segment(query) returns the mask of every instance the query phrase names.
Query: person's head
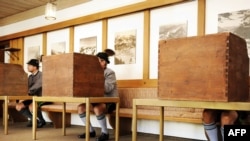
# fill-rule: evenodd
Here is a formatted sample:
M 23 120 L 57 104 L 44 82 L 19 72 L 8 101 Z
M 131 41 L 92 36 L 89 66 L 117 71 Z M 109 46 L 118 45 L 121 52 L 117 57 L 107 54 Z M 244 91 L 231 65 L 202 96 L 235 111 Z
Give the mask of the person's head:
M 32 73 L 33 73 L 39 70 L 39 60 L 35 59 L 31 59 L 27 64 L 28 64 L 28 71 Z
M 109 58 L 110 56 L 114 56 L 115 54 L 115 52 L 113 50 L 109 49 L 105 49 L 104 52 L 99 52 L 96 56 L 98 57 L 100 64 L 103 69 L 106 69 L 107 68 L 107 64 L 109 64 L 110 63 Z
M 106 69 L 108 63 L 109 64 L 110 63 L 109 58 L 107 57 L 109 57 L 107 53 L 103 52 L 99 52 L 96 56 L 97 56 L 101 66 L 103 69 Z

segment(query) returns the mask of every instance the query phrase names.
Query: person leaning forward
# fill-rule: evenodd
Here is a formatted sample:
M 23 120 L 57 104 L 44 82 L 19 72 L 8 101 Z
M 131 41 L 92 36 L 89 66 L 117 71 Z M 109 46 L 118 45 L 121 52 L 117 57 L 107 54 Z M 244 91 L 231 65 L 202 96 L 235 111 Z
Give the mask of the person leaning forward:
M 36 59 L 32 59 L 27 63 L 28 65 L 28 70 L 31 74 L 28 78 L 28 95 L 33 96 L 41 96 L 42 94 L 42 72 L 39 71 L 39 61 Z M 33 110 L 32 103 L 33 103 L 32 100 L 24 100 L 20 101 L 17 101 L 16 108 L 16 110 L 26 117 L 27 117 L 28 121 L 27 127 L 32 127 L 32 108 Z M 39 128 L 43 127 L 46 123 L 42 115 L 40 108 L 39 108 L 37 113 L 38 119 L 37 123 L 38 121 L 37 127 Z M 41 103 L 37 104 L 40 105 L 41 105 Z
M 105 50 L 105 52 L 100 52 L 96 55 L 98 58 L 100 64 L 104 71 L 105 85 L 104 83 L 105 91 L 104 96 L 107 97 L 118 97 L 117 85 L 116 80 L 115 72 L 107 67 L 107 64 L 109 64 L 109 56 L 114 55 L 114 53 L 113 51 L 108 49 L 109 50 Z M 109 135 L 106 122 L 106 118 L 105 114 L 113 112 L 116 108 L 116 107 L 115 103 L 93 103 L 92 106 L 94 112 L 101 127 L 101 135 L 95 140 L 100 141 L 106 141 L 109 139 Z M 86 124 L 86 109 L 85 104 L 80 104 L 78 107 L 78 113 L 80 117 L 84 124 Z M 95 137 L 96 135 L 96 133 L 94 129 L 90 123 L 90 133 L 87 133 L 88 134 L 90 134 L 90 137 Z M 86 134 L 86 132 L 78 136 L 80 138 L 85 138 Z

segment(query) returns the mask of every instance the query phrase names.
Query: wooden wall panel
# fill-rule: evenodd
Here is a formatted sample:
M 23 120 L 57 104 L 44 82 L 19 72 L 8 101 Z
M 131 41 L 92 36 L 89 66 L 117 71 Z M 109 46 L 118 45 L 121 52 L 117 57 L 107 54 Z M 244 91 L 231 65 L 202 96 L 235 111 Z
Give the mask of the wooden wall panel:
M 0 62 L 4 62 L 4 51 L 2 50 L 0 50 Z
M 24 59 L 24 39 L 22 38 L 18 38 L 16 39 L 10 40 L 10 47 L 15 48 L 17 48 L 21 50 L 16 52 L 11 52 L 10 55 L 10 63 L 23 65 L 24 61 L 23 63 Z
M 47 54 L 47 33 L 43 33 L 43 55 L 46 56 Z
M 206 0 L 198 0 L 198 11 L 197 9 L 198 13 L 197 12 L 198 16 L 198 22 L 197 20 L 198 24 L 197 35 L 205 35 L 205 20 L 206 16 L 205 18 L 206 12 L 205 13 L 206 9 Z
M 69 42 L 69 51 L 70 53 L 74 52 L 74 27 L 70 27 L 69 32 L 70 32 L 70 36 L 69 34 L 70 37 Z
M 150 48 L 149 50 L 150 46 L 150 11 L 148 10 L 147 9 L 144 13 L 144 39 L 143 46 L 144 44 L 143 60 L 143 79 L 149 79 L 149 54 L 150 54 L 149 52 Z
M 102 50 L 104 50 L 108 48 L 107 46 L 107 42 L 108 38 L 107 40 L 108 27 L 108 23 L 107 19 L 103 19 L 105 20 L 102 20 Z

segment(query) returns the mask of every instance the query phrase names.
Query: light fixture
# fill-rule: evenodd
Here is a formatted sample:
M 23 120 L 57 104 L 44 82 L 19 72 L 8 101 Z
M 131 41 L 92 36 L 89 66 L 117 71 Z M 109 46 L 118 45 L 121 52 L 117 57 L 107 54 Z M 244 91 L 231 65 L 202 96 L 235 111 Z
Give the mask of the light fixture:
M 56 6 L 55 2 L 54 4 L 55 0 L 51 0 L 53 1 L 49 1 L 46 5 L 45 10 L 45 19 L 50 20 L 56 20 Z

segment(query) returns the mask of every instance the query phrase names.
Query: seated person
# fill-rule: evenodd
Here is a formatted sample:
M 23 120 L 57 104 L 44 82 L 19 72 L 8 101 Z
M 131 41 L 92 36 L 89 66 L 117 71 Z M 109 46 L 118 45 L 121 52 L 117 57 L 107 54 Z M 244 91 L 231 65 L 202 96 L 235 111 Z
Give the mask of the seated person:
M 231 110 L 220 110 L 204 109 L 203 114 L 203 123 L 205 131 L 206 136 L 209 141 L 217 141 L 221 140 L 224 141 L 224 125 L 242 124 L 243 123 L 242 121 L 247 117 L 246 112 L 243 112 Z M 218 128 L 219 126 L 220 130 L 218 130 Z M 222 133 L 220 134 L 217 133 Z
M 107 64 L 109 64 L 109 56 L 108 53 L 104 52 L 101 52 L 96 55 L 98 58 L 101 66 L 104 70 L 105 84 L 104 83 L 105 89 L 104 96 L 107 97 L 118 97 L 118 94 L 116 80 L 115 72 L 107 67 Z M 92 103 L 93 110 L 101 127 L 101 131 L 102 133 L 97 139 L 97 141 L 105 141 L 109 139 L 109 135 L 106 123 L 106 118 L 105 114 L 108 112 L 109 113 L 116 109 L 116 105 L 113 103 L 94 103 L 93 105 Z M 80 117 L 84 124 L 86 123 L 86 113 L 85 104 L 80 104 L 78 107 L 78 113 Z M 90 137 L 95 137 L 96 135 L 96 133 L 91 124 L 90 125 L 90 133 Z M 78 136 L 80 138 L 85 138 L 86 133 L 84 133 Z M 108 50 L 112 52 L 110 53 L 109 54 L 114 55 L 114 53 L 112 50 Z
M 32 59 L 27 63 L 28 65 L 28 70 L 31 74 L 28 79 L 28 95 L 33 96 L 41 96 L 42 94 L 42 72 L 39 71 L 39 61 L 36 59 Z M 33 110 L 32 104 L 32 100 L 21 100 L 17 102 L 16 106 L 16 110 L 20 112 L 23 115 L 28 118 L 28 122 L 27 127 L 32 127 L 32 108 Z M 38 122 L 37 127 L 39 128 L 43 127 L 46 123 L 42 115 L 41 110 L 38 110 L 37 114 L 38 116 Z M 41 106 L 42 103 L 38 103 L 38 106 Z

